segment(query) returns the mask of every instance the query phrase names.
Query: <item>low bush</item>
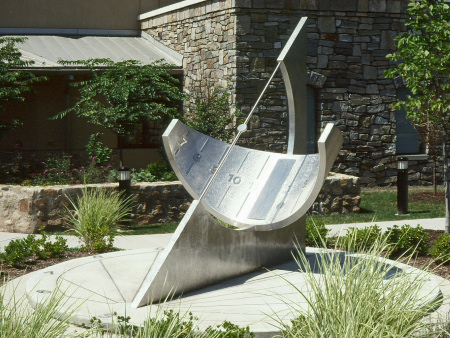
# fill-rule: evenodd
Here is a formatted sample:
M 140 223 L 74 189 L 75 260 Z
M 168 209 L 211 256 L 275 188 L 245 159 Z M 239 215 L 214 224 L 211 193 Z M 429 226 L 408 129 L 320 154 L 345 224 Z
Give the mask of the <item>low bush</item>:
M 375 243 L 381 239 L 382 235 L 381 228 L 376 225 L 363 228 L 356 228 L 352 227 L 347 230 L 346 236 L 342 236 L 337 244 L 346 250 L 359 252 L 368 250 L 373 247 Z
M 26 261 L 34 257 L 34 256 L 39 259 L 46 259 L 54 257 L 60 257 L 64 252 L 68 250 L 67 241 L 60 236 L 56 236 L 54 243 L 49 239 L 46 233 L 42 231 L 42 237 L 38 239 L 36 235 L 28 235 L 26 238 L 13 240 L 5 247 L 4 252 L 0 253 L 0 261 L 5 263 L 13 267 L 20 267 L 24 265 Z
M 78 184 L 101 183 L 110 182 L 114 181 L 115 169 L 114 171 L 112 165 L 98 165 L 95 157 L 87 164 L 83 166 L 72 156 L 65 154 L 61 156 L 57 155 L 49 156 L 47 160 L 42 162 L 41 168 L 38 172 L 30 174 L 31 180 L 23 181 L 23 185 L 27 184 L 32 185 L 43 185 L 66 184 Z
M 442 233 L 434 242 L 432 248 L 430 249 L 430 253 L 436 262 L 441 263 L 448 263 L 450 260 L 450 234 Z
M 327 229 L 324 222 L 320 221 L 315 221 L 311 218 L 307 218 L 306 222 L 306 226 L 305 245 L 311 247 L 328 247 L 329 241 L 327 235 L 330 230 Z
M 73 231 L 83 244 L 83 248 L 87 250 L 93 250 L 99 252 L 107 251 L 113 249 L 113 242 L 116 235 L 116 226 L 119 222 L 126 221 L 130 214 L 132 207 L 132 201 L 131 197 L 125 197 L 117 191 L 102 189 L 84 187 L 81 194 L 74 199 L 68 198 L 71 206 L 66 207 L 66 212 L 65 219 L 68 223 L 68 227 Z
M 387 243 L 391 245 L 390 254 L 392 256 L 408 255 L 414 252 L 415 255 L 424 256 L 428 254 L 429 246 L 429 234 L 424 231 L 422 227 L 418 226 L 416 227 L 412 227 L 409 225 L 403 225 L 401 228 L 396 225 L 395 224 L 392 228 L 388 228 L 386 233 L 387 239 Z
M 182 313 L 172 310 L 174 309 L 161 311 L 158 309 L 154 316 L 149 316 L 141 326 L 130 324 L 131 317 L 119 316 L 113 312 L 114 325 L 115 329 L 109 333 L 107 329 L 103 329 L 101 320 L 95 317 L 91 319 L 92 332 L 95 333 L 88 337 L 125 337 L 148 338 L 193 338 L 197 337 L 212 338 L 251 338 L 256 337 L 254 333 L 250 331 L 249 327 L 240 327 L 226 320 L 221 324 L 207 327 L 201 334 L 197 324 L 198 318 L 193 316 L 192 313 Z
M 174 172 L 172 171 L 167 162 L 161 161 L 157 162 L 154 162 L 148 165 L 147 168 L 138 170 L 133 170 L 132 175 L 132 182 L 145 182 L 168 181 L 174 181 L 178 179 Z

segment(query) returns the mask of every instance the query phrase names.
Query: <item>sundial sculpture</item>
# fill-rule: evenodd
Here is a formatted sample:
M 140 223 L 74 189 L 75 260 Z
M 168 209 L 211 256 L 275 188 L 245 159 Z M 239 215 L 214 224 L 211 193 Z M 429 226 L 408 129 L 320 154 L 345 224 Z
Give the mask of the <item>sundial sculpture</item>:
M 135 297 L 131 306 L 135 308 L 163 300 L 171 294 L 184 293 L 265 267 L 291 260 L 296 241 L 304 248 L 305 222 L 304 215 L 314 202 L 343 143 L 342 133 L 331 123 L 327 124 L 318 142 L 318 154 L 305 155 L 306 141 L 306 18 L 302 18 L 278 58 L 278 64 L 267 84 L 244 123 L 237 127 L 237 134 L 232 144 L 221 142 L 192 129 L 177 120 L 173 120 L 163 135 L 164 146 L 173 169 L 184 186 L 194 199 L 168 245 L 157 258 Z M 289 114 L 289 134 L 287 154 L 272 153 L 235 146 L 240 135 L 244 132 L 255 109 L 278 68 L 281 68 L 287 93 Z M 215 218 L 235 226 L 238 230 L 224 228 Z

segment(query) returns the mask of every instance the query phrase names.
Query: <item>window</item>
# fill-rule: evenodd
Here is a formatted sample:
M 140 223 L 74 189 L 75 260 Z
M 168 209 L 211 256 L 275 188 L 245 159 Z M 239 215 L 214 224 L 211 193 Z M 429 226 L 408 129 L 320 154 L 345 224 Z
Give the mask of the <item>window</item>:
M 406 118 L 406 111 L 403 107 L 402 109 L 395 112 L 396 128 L 396 154 L 417 154 L 422 153 L 421 149 L 420 136 L 417 128 L 413 125 L 411 119 Z M 397 92 L 397 98 L 402 100 L 406 99 L 407 95 L 409 94 L 409 90 L 406 88 L 400 88 Z
M 124 136 L 119 136 L 119 142 L 120 148 L 124 149 L 143 148 L 158 148 L 162 146 L 162 134 L 167 126 L 168 119 L 163 117 L 159 119 L 155 120 L 146 121 L 142 123 L 136 124 L 132 127 L 128 135 Z

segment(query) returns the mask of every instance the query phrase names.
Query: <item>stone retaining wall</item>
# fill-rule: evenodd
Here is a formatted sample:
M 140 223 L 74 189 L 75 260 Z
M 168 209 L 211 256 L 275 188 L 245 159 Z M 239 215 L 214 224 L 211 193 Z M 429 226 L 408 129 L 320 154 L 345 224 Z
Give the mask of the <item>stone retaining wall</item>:
M 81 193 L 83 186 L 70 186 L 26 187 L 2 185 L 0 189 L 0 231 L 11 232 L 32 233 L 42 226 L 55 229 L 62 226 L 64 222 L 62 217 L 66 209 L 70 204 L 67 197 L 74 199 L 76 195 Z M 132 184 L 132 192 L 135 197 L 136 205 L 133 214 L 134 223 L 141 225 L 168 222 L 179 222 L 189 207 L 192 199 L 180 182 L 158 182 Z M 321 192 L 312 209 L 312 213 L 340 213 L 359 212 L 360 196 L 359 178 L 347 175 L 335 174 L 327 179 Z M 88 186 L 106 189 L 118 189 L 118 184 L 94 184 Z

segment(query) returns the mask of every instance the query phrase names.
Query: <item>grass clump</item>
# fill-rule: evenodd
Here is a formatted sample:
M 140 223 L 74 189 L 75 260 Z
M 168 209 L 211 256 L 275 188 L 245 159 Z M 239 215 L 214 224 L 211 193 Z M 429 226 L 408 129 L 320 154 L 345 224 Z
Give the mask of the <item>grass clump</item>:
M 379 256 L 389 248 L 385 239 L 377 239 L 365 254 L 351 254 L 336 250 L 321 250 L 312 257 L 306 255 L 300 249 L 297 253 L 296 261 L 307 282 L 307 290 L 301 289 L 290 283 L 307 303 L 308 308 L 291 306 L 296 316 L 291 325 L 283 327 L 283 337 L 328 337 L 350 338 L 357 337 L 409 337 L 419 335 L 436 335 L 435 325 L 422 320 L 431 310 L 437 308 L 442 299 L 429 299 L 420 292 L 429 277 L 426 272 L 418 270 L 412 272 L 400 269 L 400 264 Z M 347 244 L 355 248 L 357 239 L 354 233 Z
M 119 222 L 127 220 L 130 214 L 132 206 L 132 202 L 131 198 L 126 198 L 116 191 L 110 190 L 84 187 L 82 191 L 82 195 L 77 196 L 75 200 L 68 198 L 72 208 L 67 207 L 65 220 L 67 221 L 69 229 L 78 237 L 83 244 L 83 248 L 87 250 L 93 250 L 99 252 L 104 252 L 113 248 L 113 242 L 116 235 L 116 226 Z
M 58 338 L 63 337 L 69 326 L 69 322 L 73 313 L 74 309 L 70 309 L 61 310 L 65 305 L 64 296 L 64 292 L 58 292 L 61 290 L 56 290 L 44 301 L 37 304 L 34 310 L 30 309 L 26 296 L 16 300 L 14 294 L 16 290 L 12 290 L 12 297 L 6 296 L 7 289 L 1 287 L 0 292 L 0 337 L 41 338 Z

